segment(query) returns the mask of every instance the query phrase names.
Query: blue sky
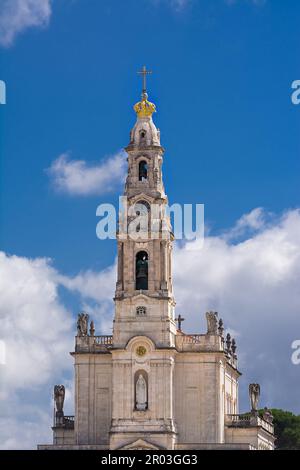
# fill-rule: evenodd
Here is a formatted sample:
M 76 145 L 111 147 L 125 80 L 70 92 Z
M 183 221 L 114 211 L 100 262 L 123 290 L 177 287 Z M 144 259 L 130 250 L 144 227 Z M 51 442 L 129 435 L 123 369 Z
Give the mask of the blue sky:
M 101 292 L 103 285 L 94 286 L 98 279 L 104 283 L 108 271 L 112 286 L 108 293 L 113 294 L 113 265 L 116 253 L 115 242 L 96 239 L 96 207 L 102 202 L 116 202 L 122 187 L 121 149 L 129 143 L 129 131 L 136 121 L 132 106 L 140 97 L 141 81 L 136 72 L 145 64 L 154 71 L 148 82 L 149 98 L 158 106 L 154 121 L 161 131 L 161 141 L 166 150 L 164 162 L 164 181 L 170 203 L 205 203 L 205 218 L 214 255 L 220 254 L 220 263 L 231 263 L 236 254 L 224 255 L 236 245 L 233 239 L 227 240 L 226 250 L 220 253 L 215 244 L 225 231 L 233 233 L 240 218 L 252 212 L 251 217 L 239 222 L 246 231 L 240 234 L 253 248 L 254 258 L 259 241 L 272 235 L 289 234 L 288 248 L 275 266 L 282 270 L 272 289 L 257 293 L 254 282 L 250 297 L 243 302 L 235 296 L 237 279 L 229 286 L 224 282 L 221 289 L 230 289 L 230 301 L 211 289 L 220 282 L 219 273 L 215 273 L 210 285 L 199 284 L 211 294 L 201 297 L 196 308 L 180 289 L 192 268 L 187 266 L 177 271 L 179 308 L 195 308 L 202 314 L 209 305 L 227 313 L 230 328 L 242 336 L 251 321 L 254 333 L 265 327 L 264 321 L 255 323 L 262 302 L 269 311 L 273 309 L 274 290 L 285 289 L 280 299 L 291 302 L 286 308 L 293 313 L 286 326 L 284 317 L 268 318 L 274 328 L 274 338 L 285 332 L 282 348 L 284 360 L 277 368 L 274 362 L 274 341 L 270 332 L 269 349 L 260 353 L 268 355 L 273 368 L 265 382 L 266 397 L 276 405 L 300 411 L 297 399 L 300 382 L 298 368 L 290 365 L 290 344 L 300 333 L 300 325 L 295 315 L 299 304 L 295 284 L 298 274 L 300 248 L 295 235 L 299 233 L 298 221 L 300 170 L 299 160 L 300 144 L 299 137 L 300 107 L 291 103 L 291 83 L 300 77 L 299 36 L 300 2 L 278 0 L 138 0 L 88 0 L 35 0 L 36 10 L 27 12 L 14 0 L 16 10 L 9 10 L 7 0 L 0 0 L 0 77 L 7 85 L 7 104 L 0 107 L 1 131 L 1 248 L 6 255 L 16 255 L 15 262 L 41 258 L 45 264 L 30 264 L 31 272 L 43 272 L 56 293 L 55 316 L 64 311 L 71 325 L 77 308 L 88 307 L 100 318 L 103 313 L 108 328 L 111 312 L 108 298 Z M 108 180 L 98 190 L 59 190 L 50 170 L 61 155 L 66 155 L 66 165 L 81 161 L 81 170 L 101 171 L 112 158 L 118 158 Z M 282 400 L 273 392 L 272 378 L 286 368 L 285 382 L 293 392 Z M 43 381 L 36 380 L 35 386 L 48 396 L 51 379 L 56 382 L 55 363 Z M 16 434 L 15 441 L 8 441 L 7 446 L 31 446 L 31 440 Z M 231 312 L 239 301 L 239 310 L 245 308 L 245 323 L 237 323 L 238 314 L 230 318 Z M 24 384 L 16 384 L 16 393 L 26 394 L 30 403 L 30 388 Z M 259 379 L 263 381 L 266 356 L 262 356 L 257 367 Z M 250 343 L 242 353 L 245 367 L 252 351 Z M 245 281 L 250 282 L 247 261 L 243 257 Z M 59 377 L 70 379 L 72 373 L 59 370 Z M 274 266 L 266 263 L 263 272 L 274 273 Z M 199 279 L 206 277 L 199 260 Z M 196 328 L 192 312 L 189 328 Z M 42 405 L 46 410 L 50 401 L 45 398 Z M 248 402 L 244 386 L 243 404 Z M 283 257 L 293 252 L 293 260 Z M 218 263 L 218 257 L 212 256 L 211 262 Z M 255 365 L 248 363 L 251 372 Z
M 64 198 L 52 192 L 45 170 L 58 155 L 69 150 L 74 159 L 96 162 L 116 152 L 128 143 L 128 134 L 136 119 L 132 107 L 139 97 L 141 85 L 136 72 L 145 62 L 154 72 L 148 83 L 150 97 L 157 105 L 158 111 L 155 120 L 162 133 L 162 142 L 166 149 L 164 172 L 165 185 L 171 202 L 205 202 L 207 219 L 215 230 L 229 226 L 243 213 L 259 205 L 276 212 L 299 204 L 299 109 L 290 102 L 291 82 L 299 76 L 300 61 L 297 46 L 299 40 L 298 17 L 300 6 L 295 2 L 270 1 L 262 5 L 241 1 L 231 5 L 221 0 L 186 2 L 179 10 L 174 7 L 176 2 L 143 0 L 122 2 L 116 1 L 68 1 L 53 1 L 53 10 L 48 27 L 28 30 L 16 38 L 12 46 L 1 51 L 2 78 L 7 82 L 7 106 L 1 108 L 2 132 L 2 248 L 8 252 L 28 256 L 50 256 L 64 272 L 75 272 L 83 268 L 105 266 L 114 256 L 114 245 L 98 241 L 95 236 L 95 209 L 100 202 L 114 200 L 114 195 L 88 198 Z

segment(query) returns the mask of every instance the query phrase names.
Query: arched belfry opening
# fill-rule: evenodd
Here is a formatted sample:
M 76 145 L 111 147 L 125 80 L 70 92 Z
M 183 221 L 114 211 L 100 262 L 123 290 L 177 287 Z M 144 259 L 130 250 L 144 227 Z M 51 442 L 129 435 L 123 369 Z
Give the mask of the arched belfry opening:
M 139 133 L 140 137 L 140 141 L 143 142 L 146 138 L 146 130 L 142 129 L 142 131 L 141 129 Z
M 148 290 L 148 256 L 147 252 L 143 251 L 141 251 L 136 254 L 136 290 Z
M 143 181 L 147 180 L 148 176 L 148 165 L 146 161 L 144 160 L 143 160 L 139 162 L 139 181 Z

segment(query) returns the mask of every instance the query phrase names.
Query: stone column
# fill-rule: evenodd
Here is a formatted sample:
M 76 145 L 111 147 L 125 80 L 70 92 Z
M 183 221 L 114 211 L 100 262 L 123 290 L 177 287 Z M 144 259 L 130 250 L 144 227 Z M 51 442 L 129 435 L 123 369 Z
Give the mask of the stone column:
M 166 241 L 161 241 L 161 251 L 160 249 L 161 255 L 161 289 L 163 290 L 167 290 L 167 252 L 166 247 L 167 249 Z
M 124 289 L 123 282 L 123 256 L 124 246 L 123 242 L 119 242 L 118 245 L 118 269 L 117 288 L 118 290 L 122 290 Z

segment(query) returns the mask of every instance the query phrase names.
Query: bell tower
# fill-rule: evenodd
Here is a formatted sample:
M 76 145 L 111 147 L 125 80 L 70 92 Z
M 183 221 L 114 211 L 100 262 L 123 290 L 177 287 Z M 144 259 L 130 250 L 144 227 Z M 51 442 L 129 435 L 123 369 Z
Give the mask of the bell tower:
M 125 150 L 128 156 L 128 170 L 124 194 L 125 209 L 120 216 L 117 236 L 118 250 L 118 272 L 115 296 L 114 343 L 117 347 L 125 346 L 132 337 L 143 334 L 149 337 L 158 347 L 173 347 L 175 343 L 176 327 L 174 319 L 174 310 L 175 302 L 173 297 L 172 276 L 172 249 L 173 235 L 168 214 L 166 209 L 168 201 L 164 188 L 162 174 L 162 167 L 164 150 L 160 142 L 160 132 L 156 127 L 153 121 L 152 116 L 156 109 L 155 105 L 149 101 L 146 89 L 146 74 L 150 73 L 144 67 L 142 71 L 143 77 L 143 89 L 140 101 L 133 106 L 137 117 L 136 123 L 130 133 L 130 141 Z

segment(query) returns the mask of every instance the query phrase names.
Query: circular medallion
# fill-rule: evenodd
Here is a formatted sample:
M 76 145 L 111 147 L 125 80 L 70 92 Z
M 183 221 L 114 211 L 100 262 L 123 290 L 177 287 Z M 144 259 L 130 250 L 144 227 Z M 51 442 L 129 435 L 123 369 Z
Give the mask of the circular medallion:
M 142 356 L 144 356 L 145 355 L 147 351 L 145 347 L 141 345 L 142 346 L 138 346 L 136 349 L 136 354 L 141 357 Z

